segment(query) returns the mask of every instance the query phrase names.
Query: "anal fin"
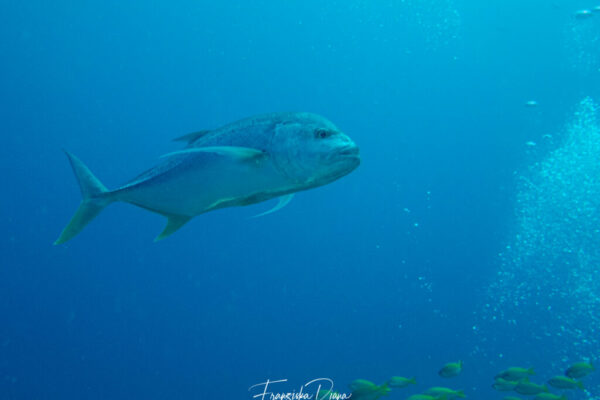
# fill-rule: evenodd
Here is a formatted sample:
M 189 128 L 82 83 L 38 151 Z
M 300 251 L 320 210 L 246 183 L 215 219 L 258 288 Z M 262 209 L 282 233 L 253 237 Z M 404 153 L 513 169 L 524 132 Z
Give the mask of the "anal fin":
M 189 221 L 193 217 L 181 215 L 166 215 L 167 219 L 167 224 L 162 232 L 156 237 L 154 241 L 159 241 L 169 236 L 178 230 Z

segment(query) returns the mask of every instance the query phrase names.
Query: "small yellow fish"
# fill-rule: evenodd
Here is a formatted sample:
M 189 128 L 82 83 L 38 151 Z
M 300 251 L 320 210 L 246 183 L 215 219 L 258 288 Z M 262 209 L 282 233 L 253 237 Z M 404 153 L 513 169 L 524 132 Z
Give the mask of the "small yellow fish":
M 555 394 L 549 393 L 539 393 L 541 394 L 537 394 L 534 398 L 534 400 L 567 400 L 567 396 L 565 395 L 559 396 Z
M 512 381 L 501 378 L 496 378 L 495 383 L 491 386 L 495 389 L 499 391 L 510 391 L 514 390 L 514 389 L 519 382 L 517 381 Z
M 463 364 L 462 361 L 457 361 L 459 362 L 448 363 L 443 366 L 438 373 L 441 377 L 448 378 L 454 377 L 460 374 L 461 373 Z
M 413 376 L 413 378 L 408 378 L 397 376 L 393 376 L 387 383 L 389 387 L 394 388 L 405 388 L 409 386 L 409 385 L 416 384 L 416 380 Z
M 591 363 L 583 362 L 578 363 L 574 364 L 565 371 L 565 375 L 570 378 L 574 378 L 577 379 L 586 376 L 592 372 L 595 371 L 595 367 Z
M 521 381 L 516 385 L 514 389 L 517 393 L 525 395 L 536 395 L 545 392 L 549 392 L 548 388 L 544 385 L 540 385 L 527 381 Z
M 511 367 L 499 373 L 495 378 L 500 378 L 505 379 L 511 381 L 516 381 L 527 378 L 531 375 L 535 374 L 533 368 Z
M 375 389 L 377 388 L 377 385 L 370 381 L 363 379 L 357 379 L 352 382 L 351 382 L 349 386 L 352 391 L 368 388 Z
M 388 395 L 391 390 L 386 383 L 380 386 L 373 383 L 367 380 L 359 379 L 354 381 L 349 385 L 352 391 L 351 398 L 358 400 L 376 400 L 383 396 Z
M 422 394 L 414 394 L 416 395 L 412 395 L 406 400 L 436 400 L 439 398 L 434 396 Z
M 562 389 L 584 389 L 584 386 L 582 382 L 573 379 L 568 377 L 562 376 L 555 376 L 548 381 L 548 384 L 555 388 Z
M 449 388 L 443 387 L 433 387 L 425 391 L 424 394 L 436 397 L 442 397 L 446 399 L 446 400 L 450 400 L 457 397 L 461 398 L 465 398 L 466 396 L 463 391 L 459 390 L 454 390 Z

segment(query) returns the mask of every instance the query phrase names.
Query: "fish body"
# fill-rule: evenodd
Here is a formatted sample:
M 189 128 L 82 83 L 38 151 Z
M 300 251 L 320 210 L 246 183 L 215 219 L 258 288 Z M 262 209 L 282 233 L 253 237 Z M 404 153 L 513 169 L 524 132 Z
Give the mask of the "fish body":
M 273 113 L 244 119 L 214 130 L 195 132 L 175 140 L 188 142 L 184 149 L 167 154 L 159 164 L 114 190 L 110 191 L 99 181 L 81 161 L 71 154 L 67 154 L 80 185 L 83 198 L 80 208 L 54 244 L 63 243 L 75 236 L 108 204 L 118 201 L 126 202 L 166 216 L 168 220 L 166 228 L 156 239 L 161 239 L 173 233 L 195 216 L 224 207 L 244 206 L 280 197 L 280 202 L 273 210 L 279 209 L 289 201 L 294 193 L 331 183 L 355 169 L 360 163 L 359 150 L 352 140 L 325 118 L 312 113 Z
M 534 398 L 534 400 L 567 400 L 567 396 L 565 395 L 561 395 L 561 396 L 551 393 L 538 393 Z
M 492 387 L 496 390 L 501 391 L 512 391 L 517 386 L 519 382 L 517 381 L 512 381 L 502 378 L 497 377 Z
M 378 386 L 374 383 L 368 380 L 362 379 L 356 379 L 349 384 L 350 390 L 355 391 L 363 389 L 376 390 Z
M 526 381 L 521 381 L 516 385 L 514 389 L 517 393 L 525 395 L 535 395 L 549 391 L 546 385 L 539 385 L 532 382 Z
M 565 375 L 570 378 L 577 379 L 581 378 L 586 376 L 592 372 L 595 371 L 595 367 L 590 363 L 584 362 L 580 362 L 572 365 L 565 371 Z
M 535 374 L 533 368 L 511 367 L 496 375 L 495 379 L 501 378 L 510 381 L 517 381 L 528 378 L 530 376 Z
M 454 362 L 445 364 L 440 370 L 438 373 L 441 377 L 448 378 L 454 377 L 460 374 L 461 373 L 463 364 L 462 361 L 457 361 L 459 362 Z
M 392 388 L 405 388 L 413 384 L 416 384 L 416 380 L 413 376 L 413 378 L 407 378 L 398 376 L 394 376 L 387 382 L 388 386 Z
M 549 385 L 555 388 L 562 389 L 584 389 L 584 386 L 582 382 L 568 377 L 562 376 L 555 376 L 548 381 Z
M 388 395 L 391 390 L 386 384 L 381 385 L 377 385 L 365 380 L 358 380 L 353 382 L 350 386 L 352 390 L 351 397 L 356 400 L 376 400 L 384 396 Z
M 409 396 L 407 400 L 438 400 L 439 398 L 435 396 L 424 394 L 417 394 Z
M 455 398 L 465 398 L 466 396 L 463 391 L 459 390 L 454 390 L 449 388 L 441 387 L 433 387 L 425 391 L 424 394 L 436 397 L 442 397 L 448 400 Z

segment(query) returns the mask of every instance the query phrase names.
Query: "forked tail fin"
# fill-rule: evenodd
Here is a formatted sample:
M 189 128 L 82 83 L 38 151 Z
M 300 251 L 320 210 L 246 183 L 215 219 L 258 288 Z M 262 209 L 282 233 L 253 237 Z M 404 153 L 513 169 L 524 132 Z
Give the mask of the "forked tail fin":
M 62 232 L 60 236 L 54 243 L 56 245 L 64 243 L 74 237 L 109 204 L 113 201 L 108 194 L 110 193 L 106 188 L 77 157 L 66 151 L 65 151 L 79 184 L 82 196 L 82 201 L 76 212 Z

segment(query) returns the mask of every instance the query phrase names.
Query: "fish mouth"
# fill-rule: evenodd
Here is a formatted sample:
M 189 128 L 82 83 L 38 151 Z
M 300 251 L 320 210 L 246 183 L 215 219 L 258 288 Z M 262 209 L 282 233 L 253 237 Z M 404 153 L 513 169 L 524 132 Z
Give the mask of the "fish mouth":
M 355 145 L 347 145 L 334 150 L 327 155 L 323 162 L 321 173 L 309 181 L 309 187 L 321 186 L 332 182 L 350 173 L 360 165 L 361 161 L 359 154 L 359 148 Z
M 343 174 L 348 173 L 357 167 L 361 163 L 360 152 L 359 147 L 354 144 L 353 144 L 342 147 L 333 153 L 331 159 L 335 165 L 344 166 L 342 167 L 349 170 Z
M 328 175 L 331 181 L 338 179 L 350 173 L 360 165 L 361 161 L 359 153 L 360 153 L 358 146 L 354 145 L 349 145 L 341 148 L 332 154 L 332 168 L 336 171 Z
M 357 167 L 360 163 L 360 151 L 358 146 L 352 144 L 340 148 L 333 152 L 329 158 L 331 163 L 335 165 L 343 166 L 343 168 L 349 168 L 350 171 Z
M 350 145 L 340 148 L 336 153 L 337 156 L 350 157 L 359 157 L 359 147 L 355 145 Z

